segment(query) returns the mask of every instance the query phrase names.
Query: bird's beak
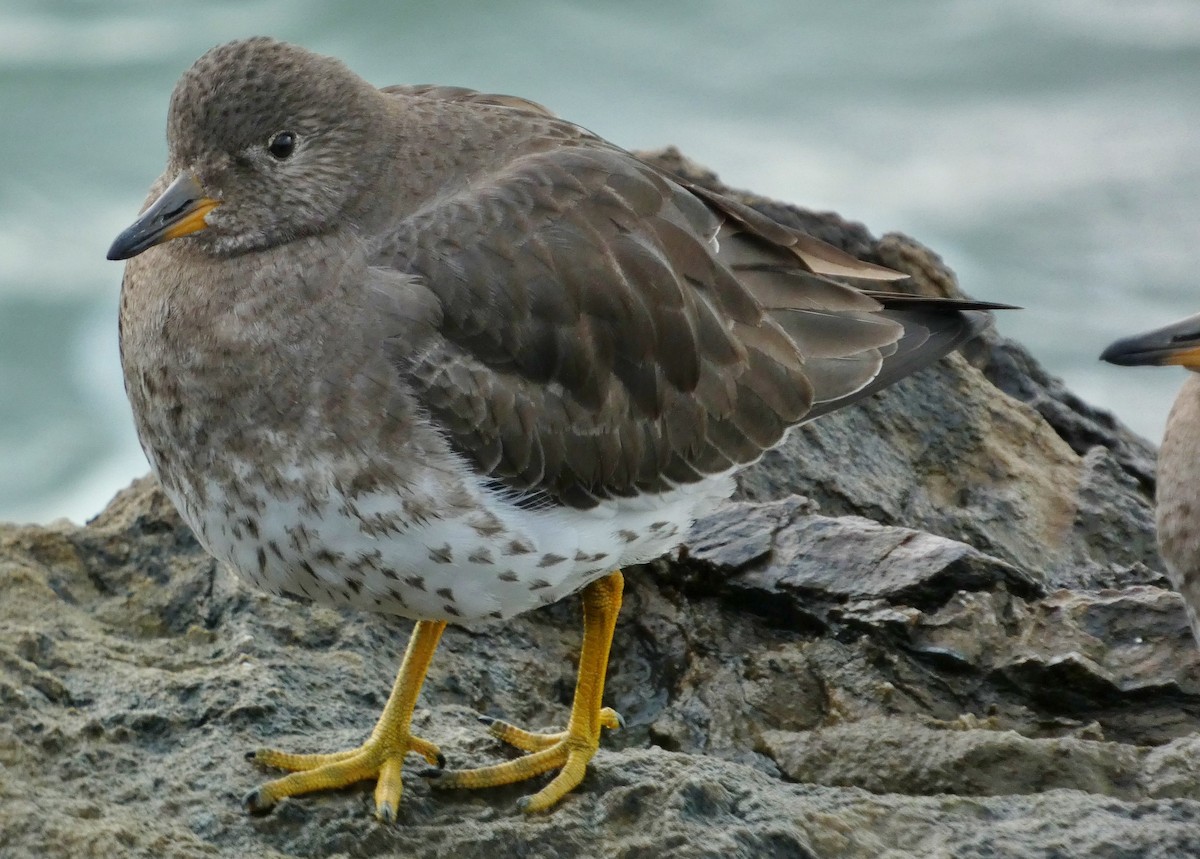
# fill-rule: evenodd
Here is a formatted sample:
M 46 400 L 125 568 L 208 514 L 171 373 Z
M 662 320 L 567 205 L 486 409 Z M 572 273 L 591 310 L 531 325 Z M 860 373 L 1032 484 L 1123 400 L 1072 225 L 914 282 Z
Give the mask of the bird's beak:
M 1101 360 L 1123 366 L 1146 365 L 1179 365 L 1192 368 L 1200 368 L 1200 314 L 1146 333 L 1119 340 L 1108 346 L 1100 356 Z
M 127 260 L 158 244 L 206 229 L 205 217 L 219 202 L 207 196 L 198 181 L 189 172 L 182 172 L 168 187 L 139 217 L 136 221 L 118 236 L 107 253 L 108 260 Z

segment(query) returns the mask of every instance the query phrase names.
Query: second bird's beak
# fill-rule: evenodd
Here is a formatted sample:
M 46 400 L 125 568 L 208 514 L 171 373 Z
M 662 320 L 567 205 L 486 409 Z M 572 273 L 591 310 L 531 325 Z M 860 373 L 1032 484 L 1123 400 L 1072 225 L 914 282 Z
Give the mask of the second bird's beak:
M 1101 360 L 1124 366 L 1147 365 L 1177 365 L 1200 369 L 1200 315 L 1195 315 L 1155 330 L 1117 341 L 1108 346 L 1100 356 Z
M 198 181 L 189 172 L 182 172 L 168 187 L 138 218 L 135 222 L 118 236 L 107 253 L 108 260 L 127 260 L 158 244 L 206 229 L 205 217 L 219 202 L 207 196 Z

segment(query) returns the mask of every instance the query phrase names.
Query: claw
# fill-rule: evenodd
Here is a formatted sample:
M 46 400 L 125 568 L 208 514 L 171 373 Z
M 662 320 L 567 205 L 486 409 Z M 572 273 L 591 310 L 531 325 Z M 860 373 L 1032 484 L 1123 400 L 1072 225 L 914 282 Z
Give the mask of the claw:
M 274 803 L 265 801 L 261 791 L 256 788 L 245 795 L 242 801 L 243 806 L 248 813 L 257 816 L 264 816 L 270 813 L 274 806 Z

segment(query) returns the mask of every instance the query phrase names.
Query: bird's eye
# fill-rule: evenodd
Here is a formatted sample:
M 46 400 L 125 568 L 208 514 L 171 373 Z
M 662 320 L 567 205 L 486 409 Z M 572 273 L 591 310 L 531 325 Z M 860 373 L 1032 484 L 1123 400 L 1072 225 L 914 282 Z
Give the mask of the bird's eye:
M 279 160 L 287 159 L 291 155 L 294 150 L 296 142 L 296 136 L 291 132 L 284 131 L 277 134 L 273 137 L 267 147 L 269 153 L 275 158 Z

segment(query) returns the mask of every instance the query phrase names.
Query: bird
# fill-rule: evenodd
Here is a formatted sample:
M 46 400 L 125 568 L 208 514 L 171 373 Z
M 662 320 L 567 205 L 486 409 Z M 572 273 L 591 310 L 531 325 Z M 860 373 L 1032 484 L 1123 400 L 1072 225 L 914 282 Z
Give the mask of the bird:
M 287 772 L 249 792 L 244 805 L 263 814 L 287 797 L 375 780 L 375 815 L 387 823 L 396 820 L 407 753 L 426 759 L 420 774 L 437 788 L 481 788 L 555 774 L 519 806 L 531 813 L 551 808 L 580 783 L 605 731 L 622 721 L 602 700 L 609 653 L 623 590 L 622 570 L 679 547 L 694 519 L 732 494 L 735 473 L 781 443 L 793 427 L 866 397 L 940 358 L 987 327 L 998 304 L 907 295 L 868 287 L 905 276 L 794 230 L 742 203 L 671 175 L 530 100 L 441 85 L 373 86 L 338 60 L 264 36 L 218 45 L 196 60 L 174 87 L 167 114 L 168 162 L 136 220 L 114 240 L 107 258 L 124 261 L 118 327 L 124 382 L 140 443 L 163 489 L 208 552 L 251 584 L 268 592 L 415 620 L 392 692 L 374 729 L 360 747 L 336 753 L 251 752 L 258 765 Z M 449 770 L 439 748 L 410 730 L 416 698 L 446 625 L 501 621 L 577 593 L 582 597 L 584 629 L 574 696 L 565 731 L 539 734 L 490 719 L 491 734 L 527 753 L 499 765 Z
M 1150 331 L 1115 341 L 1101 353 L 1101 360 L 1120 366 L 1159 365 L 1178 365 L 1190 370 L 1169 413 L 1157 461 L 1155 511 L 1158 544 L 1171 585 L 1182 598 L 1194 640 L 1200 645 L 1200 434 L 1194 429 L 1200 420 L 1200 331 L 1200 318 L 1198 314 Z

